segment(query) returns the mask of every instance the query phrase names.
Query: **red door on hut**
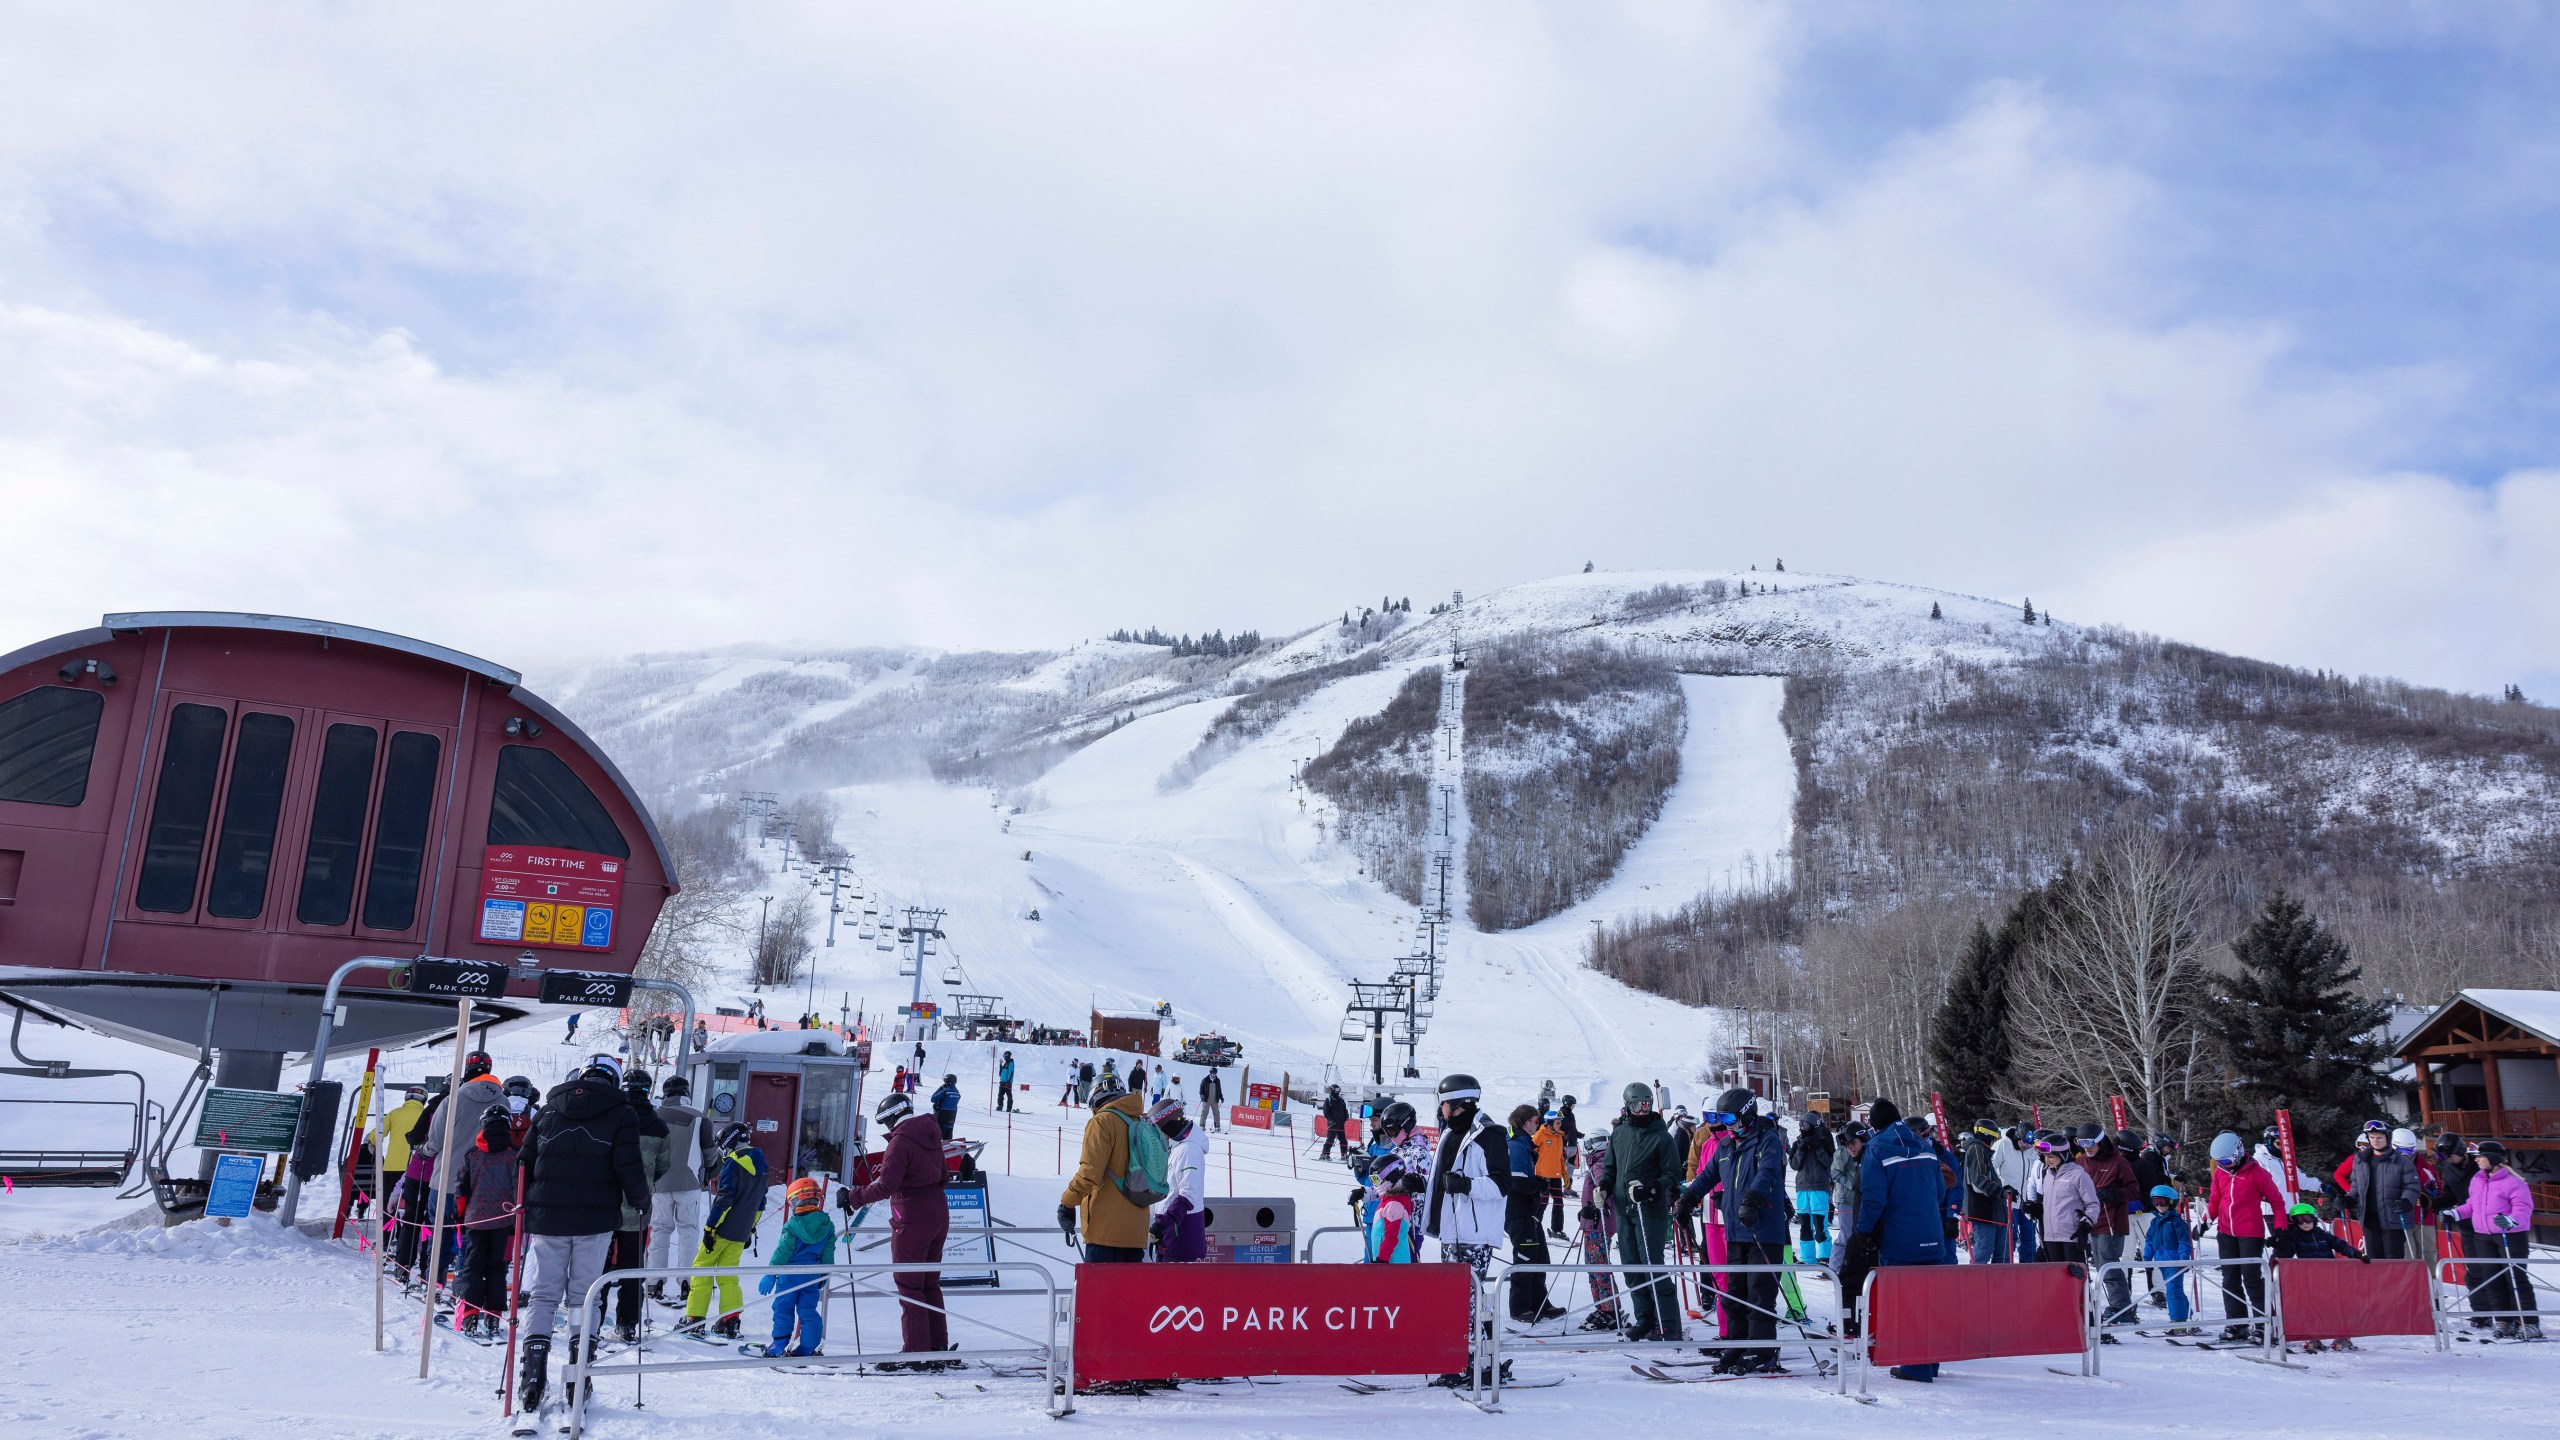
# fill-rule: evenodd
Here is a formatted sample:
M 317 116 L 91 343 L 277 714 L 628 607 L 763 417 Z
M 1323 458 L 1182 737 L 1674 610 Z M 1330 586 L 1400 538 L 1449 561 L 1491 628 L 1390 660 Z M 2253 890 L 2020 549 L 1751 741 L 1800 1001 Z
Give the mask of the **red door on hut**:
M 765 1155 L 769 1169 L 769 1184 L 787 1184 L 796 1174 L 800 1076 L 790 1073 L 752 1072 L 748 1075 L 743 1110 L 753 1144 Z

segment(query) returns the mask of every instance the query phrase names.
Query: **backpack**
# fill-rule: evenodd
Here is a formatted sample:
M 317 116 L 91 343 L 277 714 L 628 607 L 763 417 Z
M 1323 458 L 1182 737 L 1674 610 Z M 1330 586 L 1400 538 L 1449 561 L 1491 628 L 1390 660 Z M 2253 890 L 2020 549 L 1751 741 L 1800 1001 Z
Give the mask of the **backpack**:
M 1143 1120 L 1132 1119 L 1123 1112 L 1114 1110 L 1106 1112 L 1119 1118 L 1127 1131 L 1128 1145 L 1127 1173 L 1112 1180 L 1126 1200 L 1142 1209 L 1148 1208 L 1168 1198 L 1170 1192 L 1168 1179 L 1169 1155 L 1166 1139 L 1156 1126 Z

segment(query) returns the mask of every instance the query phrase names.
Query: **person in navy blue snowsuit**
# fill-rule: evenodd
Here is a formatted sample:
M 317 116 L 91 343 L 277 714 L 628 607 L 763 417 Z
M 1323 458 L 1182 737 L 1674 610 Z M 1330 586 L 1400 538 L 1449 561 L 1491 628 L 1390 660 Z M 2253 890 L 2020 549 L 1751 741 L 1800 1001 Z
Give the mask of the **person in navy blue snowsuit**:
M 1730 1127 L 1711 1164 L 1683 1189 L 1679 1202 L 1683 1216 L 1696 1211 L 1710 1190 L 1722 1191 L 1726 1242 L 1730 1264 L 1771 1265 L 1786 1263 L 1790 1206 L 1786 1190 L 1787 1142 L 1775 1119 L 1759 1113 L 1757 1099 L 1746 1089 L 1735 1087 L 1720 1097 L 1706 1119 Z M 1748 1273 L 1731 1277 L 1730 1298 L 1723 1305 L 1728 1340 L 1774 1341 L 1779 1303 L 1779 1276 L 1774 1273 Z M 1722 1373 L 1784 1373 L 1774 1348 L 1735 1348 L 1725 1350 L 1716 1367 Z
M 1869 1251 L 1874 1263 L 1885 1266 L 1952 1264 L 1952 1247 L 1946 1236 L 1947 1184 L 1937 1148 L 1902 1122 L 1900 1109 L 1881 1097 L 1870 1106 L 1870 1123 L 1876 1130 L 1861 1159 L 1860 1196 L 1852 1243 Z M 1898 1379 L 1934 1382 L 1939 1366 L 1932 1364 L 1894 1367 L 1891 1372 Z

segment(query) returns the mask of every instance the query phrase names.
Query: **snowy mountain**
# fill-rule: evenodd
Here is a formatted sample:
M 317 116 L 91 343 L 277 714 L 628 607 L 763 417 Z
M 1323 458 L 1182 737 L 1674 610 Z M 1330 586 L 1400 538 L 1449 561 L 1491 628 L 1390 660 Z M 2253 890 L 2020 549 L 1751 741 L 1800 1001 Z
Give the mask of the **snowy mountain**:
M 548 682 L 551 693 L 675 810 L 739 788 L 830 791 L 859 870 L 902 902 L 940 905 L 972 986 L 1048 1023 L 1075 1023 L 1089 1007 L 1172 1003 L 1184 1026 L 1220 1028 L 1278 1067 L 1350 1064 L 1355 1048 L 1337 1038 L 1349 981 L 1381 978 L 1411 945 L 1439 768 L 1464 778 L 1465 916 L 1421 1065 L 1469 1066 L 1514 1078 L 1694 1077 L 1729 1058 L 1723 1018 L 1673 1001 L 1722 1000 L 1751 966 L 1794 956 L 1816 931 L 1916 906 L 1975 910 L 2064 863 L 2110 826 L 2147 825 L 2223 867 L 2234 910 L 2278 882 L 2319 897 L 2359 939 L 2384 982 L 2415 990 L 2539 952 L 2500 937 L 2559 936 L 2560 718 L 2543 708 L 2288 669 L 2053 617 L 2012 602 L 1838 576 L 1751 571 L 1587 573 L 1531 582 L 1441 607 L 1356 610 L 1243 656 L 1176 655 L 1164 646 L 1095 640 L 1056 653 L 800 652 L 765 646 L 599 662 Z M 889 955 L 826 955 L 821 986 L 886 996 Z M 1463 715 L 1439 713 L 1437 670 L 1471 658 Z M 1595 973 L 1588 962 L 1598 933 L 1618 936 L 1608 963 L 1655 995 Z M 1706 897 L 1682 927 L 1651 921 Z

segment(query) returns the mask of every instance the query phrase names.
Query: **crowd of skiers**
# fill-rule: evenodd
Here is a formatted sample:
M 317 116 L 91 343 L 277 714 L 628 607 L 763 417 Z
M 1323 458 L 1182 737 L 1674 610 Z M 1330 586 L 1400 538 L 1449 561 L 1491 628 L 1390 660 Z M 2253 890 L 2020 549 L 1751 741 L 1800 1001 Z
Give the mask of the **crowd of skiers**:
M 771 1166 L 744 1123 L 714 1123 L 690 1102 L 688 1081 L 670 1076 L 654 1093 L 647 1074 L 598 1053 L 575 1075 L 541 1096 L 524 1076 L 498 1082 L 487 1055 L 468 1056 L 461 1085 L 440 1096 L 413 1086 L 387 1118 L 380 1141 L 384 1168 L 400 1173 L 396 1204 L 387 1213 L 386 1259 L 394 1279 L 451 1302 L 450 1324 L 464 1336 L 493 1343 L 512 1304 L 521 1308 L 523 1343 L 516 1387 L 527 1411 L 542 1405 L 556 1332 L 566 1312 L 578 1312 L 593 1285 L 609 1269 L 691 1267 L 708 1271 L 742 1265 L 755 1238 L 772 1184 Z M 883 1100 L 876 1117 L 890 1133 L 886 1162 L 859 1195 L 839 1191 L 840 1209 L 889 1201 L 902 1224 L 894 1258 L 939 1259 L 943 1231 L 943 1126 L 901 1090 Z M 735 1275 L 646 1282 L 645 1298 L 683 1311 L 674 1332 L 714 1343 L 738 1343 L 744 1297 Z M 774 1298 L 768 1355 L 817 1355 L 824 1338 L 822 1277 L 765 1274 L 758 1288 Z M 837 1230 L 827 1214 L 822 1183 L 802 1177 L 783 1189 L 788 1214 L 769 1267 L 824 1265 L 834 1262 Z M 643 1284 L 617 1281 L 603 1299 L 610 1318 L 594 1313 L 566 1313 L 567 1343 L 592 1357 L 607 1325 L 626 1343 L 642 1333 Z M 944 1349 L 937 1315 L 907 1318 L 908 1349 Z M 934 1276 L 897 1277 L 901 1292 L 939 1305 Z M 434 1196 L 440 1173 L 448 1197 L 439 1222 Z M 438 1164 L 445 1149 L 467 1145 L 457 1159 Z
M 2171 1139 L 2090 1125 L 2056 1131 L 1979 1120 L 1958 1137 L 1880 1097 L 1840 1125 L 1808 1116 L 1792 1136 L 1747 1088 L 1728 1089 L 1703 1116 L 1658 1110 L 1652 1086 L 1627 1084 L 1607 1125 L 1586 1136 L 1571 1097 L 1546 1092 L 1497 1119 L 1471 1075 L 1440 1080 L 1433 1126 L 1403 1100 L 1376 1107 L 1357 1153 L 1346 1139 L 1352 1109 L 1334 1087 L 1321 1104 L 1328 1154 L 1346 1155 L 1367 1262 L 1413 1263 L 1432 1238 L 1440 1255 L 1489 1277 L 1504 1246 L 1514 1266 L 1548 1266 L 1552 1240 L 1569 1240 L 1594 1302 L 1580 1324 L 1638 1340 L 1681 1340 L 1690 1312 L 1669 1264 L 1765 1267 L 1710 1276 L 1698 1300 L 1715 1308 L 1709 1349 L 1727 1373 L 1780 1373 L 1778 1329 L 1810 1324 L 1788 1263 L 1828 1266 L 1852 1302 L 1880 1266 L 2068 1260 L 2101 1267 L 2105 1324 L 2133 1322 L 2135 1261 L 2174 1331 L 2192 1333 L 2189 1275 L 2205 1237 L 2223 1258 L 2463 1258 L 2477 1324 L 2511 1338 L 2541 1338 L 2525 1266 L 2533 1198 L 2499 1142 L 2419 1137 L 2375 1120 L 2321 1188 L 2279 1160 L 2272 1128 L 2254 1149 L 2235 1132 L 2215 1137 L 2206 1185 L 2181 1188 Z M 658 1086 L 603 1053 L 545 1096 L 475 1053 L 449 1095 L 412 1090 L 387 1119 L 382 1162 L 401 1176 L 386 1251 L 396 1278 L 449 1289 L 454 1327 L 477 1341 L 496 1339 L 514 1269 L 524 1320 L 520 1400 L 540 1405 L 557 1322 L 608 1269 L 681 1263 L 708 1270 L 741 1266 L 765 1208 L 772 1169 L 744 1124 L 713 1122 L 692 1105 L 682 1076 Z M 1063 1093 L 1091 1110 L 1056 1216 L 1085 1264 L 1204 1260 L 1206 1137 L 1175 1076 L 1077 1061 Z M 883 1155 L 858 1188 L 838 1189 L 835 1208 L 851 1214 L 888 1202 L 893 1262 L 940 1262 L 949 1228 L 946 1157 L 962 1095 L 950 1074 L 919 1109 L 920 1071 L 902 1067 L 871 1116 Z M 772 1299 L 771 1357 L 822 1354 L 825 1279 L 789 1269 L 834 1264 L 839 1234 L 820 1181 L 803 1177 L 782 1192 L 788 1217 L 757 1288 Z M 931 1370 L 952 1364 L 939 1274 L 898 1273 L 903 1350 L 920 1358 L 879 1367 Z M 679 1335 L 736 1344 L 744 1298 L 736 1276 L 705 1274 L 682 1283 Z M 2260 1270 L 2218 1266 L 2227 1341 L 2251 1340 L 2268 1313 Z M 606 1316 L 568 1315 L 569 1344 L 593 1354 L 604 1326 L 636 1341 L 645 1297 L 638 1281 L 612 1286 Z M 1507 1280 L 1510 1318 L 1533 1325 L 1565 1317 L 1534 1268 Z M 1214 1069 L 1201 1078 L 1201 1121 L 1222 1108 Z M 450 1147 L 443 1214 L 433 1217 L 439 1158 Z M 1906 1380 L 1934 1380 L 1935 1365 L 1895 1367 Z M 665 1280 L 651 1280 L 646 1297 L 677 1305 Z M 1010 1053 L 999 1068 L 1000 1094 L 1012 1091 Z M 2352 1221 L 2361 1246 L 2322 1221 Z
M 1225 1090 L 1217 1068 L 1205 1068 L 1196 1084 L 1196 1091 L 1187 1091 L 1182 1077 L 1161 1065 L 1151 1074 L 1142 1060 L 1133 1060 L 1125 1077 L 1119 1071 L 1117 1057 L 1106 1056 L 1098 1068 L 1092 1060 L 1070 1057 L 1065 1060 L 1058 1108 L 1091 1107 L 1104 1095 L 1131 1095 L 1150 1108 L 1170 1100 L 1180 1105 L 1196 1097 L 1200 1124 L 1209 1131 L 1224 1130 Z M 1006 1052 L 999 1084 L 1002 1092 L 1013 1089 L 1011 1052 Z M 1012 1108 L 1007 1098 L 1000 1108 Z
M 1502 1244 L 1515 1265 L 1546 1266 L 1580 1175 L 1573 1247 L 1583 1265 L 1613 1268 L 1587 1274 L 1593 1303 L 1581 1325 L 1637 1339 L 1682 1339 L 1684 1307 L 1664 1258 L 1736 1266 L 1826 1264 L 1853 1300 L 1878 1266 L 2068 1260 L 2102 1268 L 2101 1309 L 2106 1325 L 2133 1324 L 2136 1272 L 2176 1333 L 2194 1333 L 2190 1286 L 2200 1237 L 2226 1258 L 2466 1258 L 2474 1325 L 2510 1338 L 2540 1339 L 2535 1292 L 2520 1259 L 2529 1251 L 2532 1195 L 2499 1143 L 2438 1136 L 2428 1154 L 2412 1132 L 2376 1120 L 2331 1175 L 2327 1218 L 2349 1222 L 2367 1238 L 2361 1247 L 2333 1229 L 2287 1174 L 2272 1126 L 2254 1151 L 2235 1133 L 2216 1137 L 2208 1185 L 2182 1189 L 2173 1176 L 2174 1140 L 2088 1124 L 2062 1131 L 1976 1121 L 1961 1138 L 1937 1135 L 1934 1120 L 1879 1098 L 1835 1130 L 1826 1116 L 1807 1117 L 1791 1139 L 1747 1089 L 1729 1089 L 1703 1117 L 1657 1111 L 1651 1086 L 1630 1084 L 1605 1132 L 1584 1138 L 1570 1096 L 1517 1106 L 1498 1124 L 1471 1076 L 1443 1079 L 1436 1132 L 1404 1101 L 1384 1105 L 1354 1166 L 1363 1183 L 1351 1193 L 1372 1263 L 1410 1263 L 1429 1235 L 1442 1256 L 1486 1272 Z M 1775 1268 L 1711 1278 L 1720 1370 L 1778 1372 L 1778 1327 L 1807 1321 L 1794 1276 Z M 2253 1340 L 2267 1314 L 2262 1272 L 2251 1266 L 2218 1267 L 2228 1341 Z M 1528 1324 L 1560 1317 L 1540 1272 L 1509 1279 L 1510 1318 Z M 1935 1365 L 1897 1367 L 1901 1379 L 1933 1381 Z M 1328 1096 L 1328 1130 L 1341 1123 Z

